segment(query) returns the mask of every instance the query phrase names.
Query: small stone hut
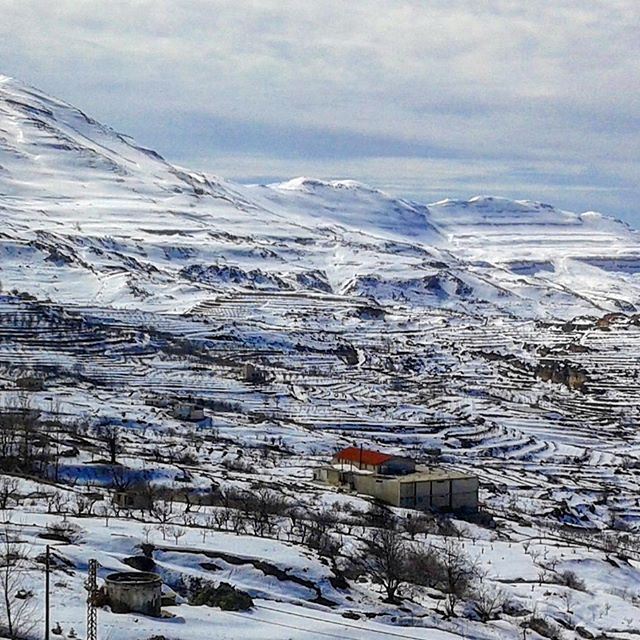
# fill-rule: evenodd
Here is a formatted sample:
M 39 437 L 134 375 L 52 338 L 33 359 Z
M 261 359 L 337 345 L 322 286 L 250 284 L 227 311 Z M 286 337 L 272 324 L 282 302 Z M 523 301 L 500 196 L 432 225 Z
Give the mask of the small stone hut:
M 265 371 L 259 368 L 252 363 L 245 363 L 242 368 L 242 377 L 244 381 L 255 384 L 262 384 L 266 382 L 266 375 Z
M 115 491 L 113 498 L 113 503 L 116 507 L 127 510 L 148 510 L 152 509 L 154 505 L 153 494 L 149 486 L 142 483 L 136 483 L 130 487 Z
M 204 406 L 199 403 L 190 401 L 184 402 L 181 401 L 174 404 L 171 410 L 171 416 L 182 421 L 198 422 L 204 420 L 205 418 Z

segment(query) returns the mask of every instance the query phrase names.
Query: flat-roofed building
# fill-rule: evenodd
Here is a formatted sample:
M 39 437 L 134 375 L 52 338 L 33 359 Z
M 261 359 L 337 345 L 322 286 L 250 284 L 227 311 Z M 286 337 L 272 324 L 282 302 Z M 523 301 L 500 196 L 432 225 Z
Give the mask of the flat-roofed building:
M 205 419 L 204 406 L 201 404 L 194 402 L 178 402 L 172 407 L 171 414 L 174 418 L 185 421 L 198 422 Z
M 418 466 L 409 458 L 367 450 L 356 447 L 350 447 L 340 451 L 333 456 L 332 464 L 314 469 L 314 479 L 329 484 L 348 487 L 359 493 L 373 497 L 393 506 L 423 510 L 456 511 L 475 511 L 478 507 L 478 495 L 479 483 L 477 475 L 436 467 Z
M 477 510 L 479 481 L 476 475 L 440 468 L 417 467 L 415 472 L 404 476 L 384 476 L 377 474 L 369 474 L 353 473 L 351 480 L 352 486 L 359 493 L 372 496 L 394 506 L 427 510 L 444 510 L 448 511 Z

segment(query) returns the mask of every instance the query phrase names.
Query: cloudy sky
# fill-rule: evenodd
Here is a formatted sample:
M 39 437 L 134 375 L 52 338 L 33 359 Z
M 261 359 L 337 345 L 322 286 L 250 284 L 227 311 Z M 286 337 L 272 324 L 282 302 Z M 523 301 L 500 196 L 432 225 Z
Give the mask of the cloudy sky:
M 301 174 L 323 177 L 353 177 L 397 193 L 430 201 L 447 196 L 469 196 L 481 193 L 542 200 L 575 210 L 598 209 L 640 225 L 640 3 L 636 0 L 132 0 L 126 2 L 81 0 L 0 0 L 0 73 L 18 77 L 72 103 L 98 119 L 158 150 L 171 161 L 244 181 L 269 181 Z

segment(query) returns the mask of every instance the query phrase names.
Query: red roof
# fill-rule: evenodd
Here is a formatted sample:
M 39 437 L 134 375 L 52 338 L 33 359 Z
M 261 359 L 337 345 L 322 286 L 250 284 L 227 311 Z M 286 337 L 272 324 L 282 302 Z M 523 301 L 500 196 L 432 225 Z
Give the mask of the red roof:
M 394 458 L 395 456 L 375 451 L 365 449 L 361 449 L 357 447 L 348 447 L 335 454 L 335 458 L 342 461 L 349 461 L 355 463 L 361 463 L 365 465 L 371 465 L 375 466 L 380 465 Z

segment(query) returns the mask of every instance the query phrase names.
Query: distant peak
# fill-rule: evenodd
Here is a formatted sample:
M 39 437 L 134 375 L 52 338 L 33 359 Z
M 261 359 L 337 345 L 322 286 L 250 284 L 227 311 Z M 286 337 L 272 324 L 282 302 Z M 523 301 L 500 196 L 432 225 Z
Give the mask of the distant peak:
M 527 212 L 532 212 L 541 211 L 562 213 L 560 210 L 547 203 L 531 200 L 515 200 L 499 196 L 483 195 L 479 195 L 468 199 L 452 199 L 448 198 L 430 204 L 429 207 L 442 207 L 466 209 L 468 208 L 481 209 L 492 209 L 496 211 Z
M 308 177 L 301 176 L 279 183 L 274 183 L 268 186 L 284 190 L 309 190 L 318 187 L 324 187 L 328 186 L 328 182 Z
M 321 189 L 332 190 L 347 190 L 381 194 L 386 197 L 388 195 L 383 192 L 358 181 L 345 179 L 328 181 L 315 178 L 301 176 L 279 183 L 274 183 L 267 186 L 280 190 L 295 191 L 304 191 L 308 193 Z

